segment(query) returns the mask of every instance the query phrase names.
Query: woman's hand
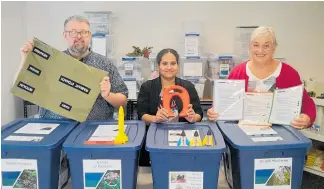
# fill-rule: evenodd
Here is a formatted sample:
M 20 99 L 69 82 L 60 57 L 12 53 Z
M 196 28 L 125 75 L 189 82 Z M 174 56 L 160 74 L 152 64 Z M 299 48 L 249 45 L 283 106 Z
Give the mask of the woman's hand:
M 195 123 L 197 120 L 196 121 L 196 116 L 195 112 L 192 107 L 193 107 L 192 104 L 190 104 L 188 105 L 188 109 L 187 113 L 186 111 L 187 115 L 185 118 L 187 121 L 191 123 Z
M 208 120 L 214 122 L 218 119 L 219 114 L 218 113 L 213 111 L 213 108 L 209 108 L 211 109 L 208 109 L 207 114 Z
M 297 129 L 304 129 L 309 127 L 311 123 L 311 120 L 309 116 L 305 114 L 301 113 L 303 114 L 300 114 L 300 116 L 292 121 L 291 126 L 292 126 Z
M 167 110 L 162 107 L 158 107 L 158 110 L 155 116 L 154 121 L 155 123 L 159 123 L 165 121 L 169 120 L 168 119 L 168 114 Z

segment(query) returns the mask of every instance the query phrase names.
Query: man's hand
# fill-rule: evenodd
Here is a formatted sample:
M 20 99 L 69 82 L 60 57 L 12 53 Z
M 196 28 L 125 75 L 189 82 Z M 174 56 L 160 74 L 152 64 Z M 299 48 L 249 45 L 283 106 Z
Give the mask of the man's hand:
M 107 76 L 105 77 L 104 77 L 100 84 L 101 95 L 104 99 L 108 96 L 109 96 L 111 88 L 110 78 Z
M 30 40 L 26 42 L 20 49 L 21 58 L 24 60 L 26 59 L 27 55 L 31 50 L 32 52 L 33 46 L 34 48 L 34 44 L 33 40 Z
M 296 119 L 292 121 L 291 126 L 292 126 L 297 129 L 304 129 L 309 127 L 311 123 L 311 120 L 309 116 L 305 114 L 301 113 L 303 114 L 300 114 L 299 118 L 296 118 Z
M 19 74 L 19 73 L 23 66 L 26 60 L 27 56 L 27 55 L 31 50 L 32 52 L 33 46 L 34 48 L 34 44 L 33 40 L 30 40 L 28 41 L 20 48 L 21 60 L 19 67 L 16 73 L 15 72 L 14 81 L 13 79 L 14 83 L 17 78 Z

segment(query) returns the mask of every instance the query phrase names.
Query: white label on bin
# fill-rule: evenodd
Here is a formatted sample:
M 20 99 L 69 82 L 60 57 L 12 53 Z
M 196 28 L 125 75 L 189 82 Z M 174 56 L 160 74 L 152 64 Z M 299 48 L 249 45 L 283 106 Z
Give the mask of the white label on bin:
M 15 136 L 11 135 L 4 139 L 6 141 L 27 141 L 38 142 L 42 140 L 43 138 L 44 137 L 36 136 L 17 136 L 17 135 Z
M 90 189 L 107 188 L 122 189 L 122 179 L 121 174 L 122 176 L 121 167 L 121 160 L 105 159 L 99 159 L 95 160 L 83 160 L 83 167 L 84 185 L 84 189 Z
M 38 179 L 38 173 L 37 160 L 27 159 L 2 159 L 1 161 L 2 185 L 2 189 L 26 189 L 24 188 L 33 189 L 37 189 L 39 188 Z
M 283 138 L 279 136 L 280 137 L 252 137 L 251 139 L 255 142 L 260 142 L 275 141 L 279 141 L 283 140 Z
M 134 65 L 131 63 L 126 63 L 124 66 L 125 70 L 133 70 L 134 69 Z
M 225 77 L 227 77 L 229 74 L 229 64 L 220 64 L 220 76 Z
M 180 188 L 193 189 L 203 189 L 203 172 L 169 172 L 169 189 L 176 189 Z
M 267 159 L 255 159 L 254 164 L 255 169 L 254 170 L 254 189 L 291 189 L 292 167 L 292 158 L 269 158 Z
M 203 72 L 203 63 L 201 62 L 187 62 L 189 63 L 184 63 L 183 72 L 183 74 L 184 76 L 201 77 Z
M 28 134 L 49 134 L 59 126 L 61 124 L 47 123 L 29 123 L 27 124 L 15 132 L 13 133 Z
M 199 56 L 199 35 L 189 35 L 185 37 L 185 56 Z

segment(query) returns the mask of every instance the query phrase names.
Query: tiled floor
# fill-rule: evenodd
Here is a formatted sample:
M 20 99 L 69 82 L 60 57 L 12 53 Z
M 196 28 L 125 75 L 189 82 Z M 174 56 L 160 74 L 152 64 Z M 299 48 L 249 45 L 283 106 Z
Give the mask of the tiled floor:
M 137 188 L 135 189 L 153 189 L 152 180 L 152 175 L 151 168 L 149 167 L 141 167 L 140 166 L 138 175 Z M 219 178 L 218 189 L 229 189 L 229 188 L 224 177 L 224 174 L 222 170 L 220 170 L 219 174 Z M 65 188 L 63 189 L 72 189 L 72 185 L 70 180 L 69 182 Z

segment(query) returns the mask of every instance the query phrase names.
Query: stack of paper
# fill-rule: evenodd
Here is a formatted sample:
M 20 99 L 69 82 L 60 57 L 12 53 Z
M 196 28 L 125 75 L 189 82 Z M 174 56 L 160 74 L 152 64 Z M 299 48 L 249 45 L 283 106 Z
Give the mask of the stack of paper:
M 304 91 L 304 86 L 300 85 L 284 89 L 277 89 L 272 93 L 245 92 L 245 80 L 215 80 L 214 83 L 213 105 L 214 111 L 219 113 L 219 120 L 240 120 L 239 125 L 267 125 L 271 126 L 273 124 L 290 125 L 292 121 L 300 115 L 301 111 L 303 91 Z

